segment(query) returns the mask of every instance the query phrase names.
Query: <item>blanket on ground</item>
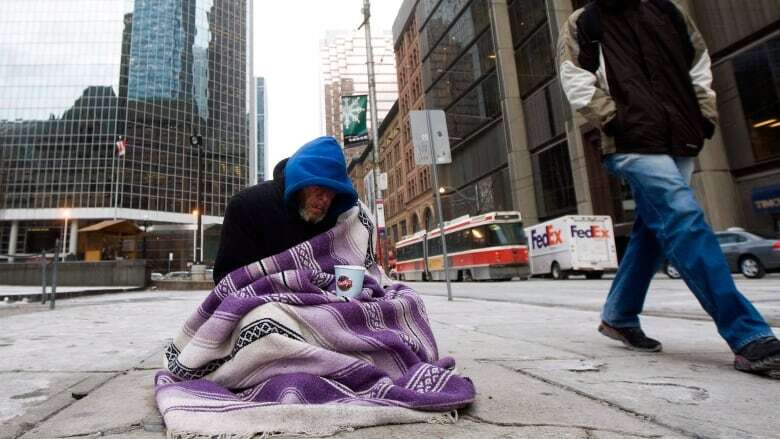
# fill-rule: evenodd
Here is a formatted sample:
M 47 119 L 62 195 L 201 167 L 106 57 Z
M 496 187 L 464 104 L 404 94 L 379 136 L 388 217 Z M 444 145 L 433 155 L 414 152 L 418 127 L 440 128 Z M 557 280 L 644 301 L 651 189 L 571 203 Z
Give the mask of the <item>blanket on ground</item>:
M 342 214 L 334 229 L 279 254 L 233 271 L 216 286 L 164 351 L 164 370 L 157 373 L 155 380 L 156 400 L 171 438 L 248 438 L 283 433 L 324 436 L 359 427 L 396 423 L 453 421 L 451 412 L 472 402 L 476 392 L 470 379 L 456 375 L 452 357 L 440 358 L 423 302 L 413 290 L 401 284 L 384 285 L 388 282 L 372 257 L 373 224 L 361 205 Z M 336 296 L 334 265 L 363 265 L 367 267 L 363 288 L 355 300 Z

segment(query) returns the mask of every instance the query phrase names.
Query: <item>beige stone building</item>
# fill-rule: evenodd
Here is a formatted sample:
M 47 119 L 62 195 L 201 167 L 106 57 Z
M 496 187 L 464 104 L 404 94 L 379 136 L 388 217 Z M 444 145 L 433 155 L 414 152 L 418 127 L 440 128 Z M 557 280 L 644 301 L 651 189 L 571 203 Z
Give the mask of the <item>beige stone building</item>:
M 320 51 L 322 91 L 321 109 L 324 133 L 335 137 L 343 144 L 341 116 L 341 97 L 351 95 L 368 95 L 367 57 L 364 31 L 329 31 L 320 43 Z M 374 59 L 378 119 L 380 123 L 397 99 L 396 75 L 391 33 L 379 31 L 372 36 L 372 48 Z M 362 153 L 363 147 L 346 150 L 348 160 Z M 368 127 L 371 133 L 371 122 L 369 116 Z

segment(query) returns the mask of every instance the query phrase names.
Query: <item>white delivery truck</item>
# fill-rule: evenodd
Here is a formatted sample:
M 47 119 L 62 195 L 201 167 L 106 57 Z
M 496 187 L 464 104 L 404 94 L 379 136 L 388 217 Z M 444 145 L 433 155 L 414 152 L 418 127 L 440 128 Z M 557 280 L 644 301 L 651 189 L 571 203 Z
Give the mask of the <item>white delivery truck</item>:
M 615 271 L 618 265 L 611 216 L 568 215 L 529 227 L 524 230 L 528 239 L 529 261 L 531 276 L 550 275 L 555 279 L 565 279 L 571 274 L 583 274 L 589 279 L 600 279 L 605 271 Z

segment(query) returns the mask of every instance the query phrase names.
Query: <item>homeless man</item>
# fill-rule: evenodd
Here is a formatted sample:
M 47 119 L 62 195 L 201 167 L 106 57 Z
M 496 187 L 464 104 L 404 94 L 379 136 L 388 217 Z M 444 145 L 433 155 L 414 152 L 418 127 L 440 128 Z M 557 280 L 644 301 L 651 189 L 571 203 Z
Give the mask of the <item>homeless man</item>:
M 773 375 L 780 373 L 780 343 L 758 311 L 737 289 L 721 249 L 689 185 L 694 168 L 694 159 L 701 151 L 705 138 L 712 138 L 718 118 L 709 56 L 703 39 L 689 16 L 669 0 L 595 0 L 573 13 L 561 30 L 558 54 L 562 85 L 572 107 L 602 132 L 601 151 L 606 169 L 629 183 L 636 203 L 636 216 L 628 247 L 603 308 L 600 332 L 634 350 L 656 352 L 661 350 L 661 343 L 644 335 L 639 319 L 651 279 L 665 258 L 677 268 L 688 286 L 715 323 L 719 332 L 735 354 L 734 367 L 742 371 Z
M 471 404 L 476 393 L 472 382 L 454 371 L 455 361 L 449 357 L 440 357 L 422 298 L 414 290 L 402 284 L 386 285 L 372 252 L 373 221 L 360 203 L 347 175 L 343 152 L 334 138 L 324 137 L 311 141 L 275 169 L 274 181 L 263 183 L 239 193 L 229 204 L 215 272 L 218 282 L 164 350 L 164 369 L 156 375 L 155 397 L 171 439 L 218 437 L 243 438 L 287 433 L 311 436 L 325 436 L 359 427 L 416 422 L 454 423 L 451 411 Z M 337 280 L 334 272 L 337 265 L 364 266 L 365 274 L 358 296 L 342 297 L 336 294 Z
M 215 284 L 232 271 L 288 249 L 330 229 L 335 225 L 337 216 L 357 204 L 357 194 L 348 176 L 343 151 L 334 137 L 320 137 L 302 146 L 293 156 L 278 163 L 273 172 L 273 179 L 242 190 L 231 199 L 226 209 L 220 243 L 214 269 L 214 280 Z

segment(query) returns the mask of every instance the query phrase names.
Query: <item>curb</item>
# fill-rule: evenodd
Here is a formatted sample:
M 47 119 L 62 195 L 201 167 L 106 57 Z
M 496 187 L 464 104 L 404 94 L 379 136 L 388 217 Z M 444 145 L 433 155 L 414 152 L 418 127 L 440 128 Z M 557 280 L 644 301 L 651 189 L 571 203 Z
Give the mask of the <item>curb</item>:
M 133 287 L 109 289 L 100 289 L 82 290 L 62 292 L 56 292 L 56 299 L 63 299 L 87 296 L 96 295 L 142 291 L 146 290 L 149 288 L 143 286 L 139 287 Z M 3 297 L 9 298 L 11 303 L 21 301 L 27 299 L 29 303 L 38 302 L 42 301 L 42 292 L 30 293 L 7 295 Z M 50 290 L 46 295 L 48 300 L 51 294 Z

